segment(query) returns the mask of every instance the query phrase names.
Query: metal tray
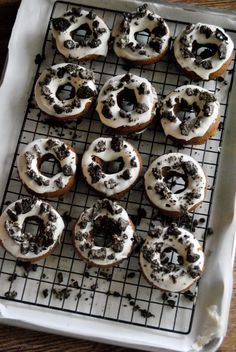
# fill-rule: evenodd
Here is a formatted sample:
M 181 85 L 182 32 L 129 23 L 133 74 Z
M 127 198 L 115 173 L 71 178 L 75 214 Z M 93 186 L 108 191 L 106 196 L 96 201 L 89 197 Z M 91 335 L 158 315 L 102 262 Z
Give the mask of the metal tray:
M 75 221 L 84 209 L 91 206 L 99 197 L 95 192 L 91 191 L 80 178 L 73 190 L 62 197 L 48 200 L 64 218 L 66 226 L 60 245 L 52 255 L 34 265 L 26 265 L 16 260 L 0 248 L 0 302 L 9 309 L 16 307 L 21 311 L 34 311 L 45 315 L 50 314 L 55 319 L 63 319 L 63 315 L 72 321 L 78 318 L 77 323 L 83 322 L 89 327 L 94 324 L 104 328 L 112 322 L 113 329 L 117 326 L 121 329 L 122 343 L 115 333 L 109 337 L 109 332 L 98 333 L 91 331 L 91 335 L 79 331 L 75 333 L 69 324 L 64 333 L 79 336 L 142 348 L 152 349 L 156 347 L 173 348 L 165 341 L 178 339 L 176 350 L 180 350 L 183 343 L 179 340 L 181 336 L 191 336 L 196 307 L 198 286 L 192 289 L 192 300 L 182 294 L 163 295 L 161 291 L 153 288 L 145 281 L 140 272 L 136 252 L 117 267 L 107 270 L 87 267 L 75 254 L 71 240 L 71 230 Z M 72 145 L 80 156 L 94 139 L 100 136 L 111 136 L 111 131 L 101 124 L 94 110 L 80 121 L 62 125 L 50 122 L 35 104 L 33 89 L 35 81 L 44 68 L 65 61 L 52 44 L 50 19 L 58 16 L 77 4 L 63 1 L 56 1 L 51 7 L 51 12 L 44 40 L 41 44 L 42 51 L 38 57 L 39 62 L 32 87 L 6 187 L 3 197 L 1 211 L 11 202 L 28 194 L 18 177 L 15 160 L 18 154 L 25 145 L 35 139 L 49 136 L 59 138 Z M 143 174 L 151 162 L 158 156 L 165 153 L 177 151 L 193 156 L 202 166 L 208 177 L 208 190 L 203 204 L 188 217 L 178 221 L 180 226 L 187 226 L 204 246 L 209 233 L 212 204 L 220 155 L 225 136 L 225 121 L 228 114 L 229 97 L 234 77 L 234 59 L 224 77 L 215 81 L 196 83 L 216 94 L 221 104 L 221 124 L 215 136 L 200 146 L 178 146 L 165 136 L 156 123 L 140 134 L 125 137 L 139 150 L 143 160 Z M 113 53 L 109 53 L 106 58 L 81 64 L 96 73 L 96 82 L 98 89 L 111 77 L 128 71 L 148 79 L 156 89 L 160 99 L 179 85 L 193 83 L 178 71 L 170 53 L 162 62 L 152 65 L 134 67 L 117 58 Z M 161 217 L 145 198 L 142 178 L 119 203 L 125 207 L 137 226 L 137 233 L 144 238 L 151 224 L 166 223 L 168 219 Z M 83 5 L 85 9 L 93 8 L 111 29 L 122 11 Z M 174 20 L 166 17 L 173 38 L 189 22 L 182 19 Z M 125 328 L 128 333 L 140 331 L 145 341 L 145 333 L 152 334 L 152 341 L 140 343 L 136 337 L 127 340 L 122 332 Z M 55 164 L 52 160 L 44 163 L 44 172 L 50 175 L 54 172 Z M 45 328 L 39 317 L 30 321 L 25 320 L 25 325 L 34 324 L 39 328 Z M 236 30 L 225 28 L 234 41 L 236 41 Z M 61 320 L 60 328 L 53 323 L 47 325 L 56 332 L 64 326 Z M 18 318 L 13 324 L 19 324 Z M 136 4 L 128 5 L 135 8 Z M 29 227 L 35 226 L 32 222 Z

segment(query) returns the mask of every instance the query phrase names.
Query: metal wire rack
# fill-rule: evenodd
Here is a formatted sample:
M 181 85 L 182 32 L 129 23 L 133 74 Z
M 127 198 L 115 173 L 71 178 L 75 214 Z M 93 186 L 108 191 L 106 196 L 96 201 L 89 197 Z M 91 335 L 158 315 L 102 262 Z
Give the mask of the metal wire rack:
M 62 239 L 61 244 L 51 256 L 35 265 L 28 265 L 18 262 L 2 249 L 0 249 L 0 298 L 5 299 L 12 299 L 23 304 L 33 305 L 104 319 L 187 335 L 191 331 L 196 299 L 197 287 L 193 288 L 191 295 L 177 294 L 167 295 L 152 287 L 143 279 L 138 266 L 138 251 L 117 267 L 105 270 L 87 267 L 75 254 L 71 239 L 71 229 L 78 216 L 85 208 L 89 207 L 99 198 L 80 178 L 72 191 L 57 199 L 48 199 L 64 218 L 66 226 Z M 143 174 L 151 162 L 158 156 L 171 151 L 179 151 L 193 156 L 202 166 L 208 178 L 207 195 L 202 205 L 187 219 L 187 223 L 198 240 L 204 243 L 209 230 L 209 216 L 211 209 L 212 199 L 228 103 L 228 98 L 232 83 L 234 64 L 234 60 L 222 79 L 214 81 L 197 83 L 213 92 L 220 100 L 222 121 L 216 135 L 203 145 L 182 147 L 174 145 L 170 139 L 166 138 L 156 123 L 141 134 L 126 137 L 139 151 L 143 160 Z M 35 139 L 49 136 L 59 138 L 73 146 L 77 153 L 81 155 L 96 137 L 111 135 L 110 131 L 102 125 L 93 110 L 80 121 L 62 125 L 50 122 L 35 104 L 33 88 L 30 97 L 12 166 L 3 199 L 1 211 L 10 203 L 28 194 L 18 177 L 15 161 L 18 154 L 25 145 Z M 170 54 L 161 62 L 153 65 L 132 67 L 110 52 L 106 58 L 81 64 L 95 72 L 98 89 L 111 77 L 128 71 L 147 78 L 155 87 L 160 98 L 167 94 L 176 87 L 192 82 L 178 72 Z M 119 203 L 125 207 L 137 226 L 137 233 L 144 237 L 150 226 L 159 222 L 167 221 L 152 207 L 144 196 L 142 179 Z M 41 56 L 43 60 L 39 63 L 35 80 L 43 69 L 57 63 L 64 62 L 63 58 L 52 45 L 51 34 L 51 25 L 49 21 Z M 97 14 L 112 28 L 120 13 L 93 7 Z M 76 4 L 58 0 L 52 9 L 51 18 L 57 17 Z M 166 20 L 174 37 L 187 23 Z M 44 173 L 53 174 L 56 164 L 53 160 L 43 163 Z M 232 38 L 236 43 L 236 32 L 228 31 Z M 31 222 L 26 225 L 30 227 L 37 226 Z

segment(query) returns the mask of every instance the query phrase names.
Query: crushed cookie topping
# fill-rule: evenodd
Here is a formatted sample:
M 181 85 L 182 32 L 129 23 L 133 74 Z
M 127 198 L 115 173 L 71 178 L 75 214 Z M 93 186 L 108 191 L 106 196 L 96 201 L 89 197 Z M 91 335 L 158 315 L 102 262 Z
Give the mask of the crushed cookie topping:
M 62 169 L 63 174 L 66 176 L 70 176 L 74 175 L 74 173 L 72 167 L 69 165 L 64 165 Z
M 113 136 L 111 142 L 111 146 L 112 150 L 116 151 L 114 152 L 119 152 L 123 149 L 124 145 L 124 141 L 122 136 Z
M 102 109 L 102 114 L 103 114 L 105 118 L 110 119 L 112 119 L 113 115 L 112 114 L 111 109 L 110 109 L 108 104 L 104 104 L 103 108 Z
M 89 164 L 88 168 L 89 176 L 90 174 L 92 184 L 95 183 L 96 183 L 102 178 L 104 174 L 102 170 L 102 168 L 99 164 L 95 164 L 91 163 L 92 164 Z
M 82 86 L 78 88 L 76 93 L 78 98 L 81 99 L 87 99 L 95 96 L 96 95 L 96 91 L 92 90 L 89 86 L 85 85 L 83 86 Z
M 106 144 L 105 140 L 99 140 L 94 149 L 96 151 L 94 152 L 100 153 L 105 151 L 106 149 Z
M 59 32 L 63 32 L 67 30 L 70 26 L 70 22 L 67 19 L 63 18 L 54 18 L 56 19 L 52 19 L 52 24 L 54 29 Z
M 111 179 L 104 181 L 105 187 L 108 189 L 114 189 L 118 184 L 119 183 L 114 180 L 116 179 L 111 178 Z
M 142 82 L 138 88 L 138 93 L 141 95 L 146 94 L 150 94 L 150 90 L 148 88 L 146 83 L 144 81 L 143 84 Z
M 135 109 L 136 112 L 140 114 L 142 114 L 148 111 L 149 109 L 149 107 L 144 103 L 138 103 Z

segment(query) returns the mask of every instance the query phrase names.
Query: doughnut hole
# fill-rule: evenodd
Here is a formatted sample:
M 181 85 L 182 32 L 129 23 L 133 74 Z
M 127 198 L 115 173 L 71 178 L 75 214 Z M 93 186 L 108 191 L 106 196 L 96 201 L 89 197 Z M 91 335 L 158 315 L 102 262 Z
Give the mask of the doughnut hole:
M 167 185 L 167 186 L 171 191 L 173 194 L 177 194 L 182 192 L 188 187 L 188 183 L 186 175 L 177 173 L 172 171 L 169 171 L 168 168 L 164 168 L 164 169 L 162 172 L 162 173 L 164 177 L 164 181 Z
M 192 52 L 195 57 L 199 57 L 203 60 L 213 57 L 218 51 L 218 46 L 215 44 L 207 43 L 203 44 L 199 44 L 197 41 L 193 41 L 192 48 Z
M 146 46 L 149 40 L 150 35 L 150 31 L 147 29 L 142 30 L 144 31 L 135 32 L 134 37 L 137 42 L 143 46 Z
M 117 232 L 116 231 L 117 226 L 115 221 L 106 215 L 102 216 L 98 216 L 93 222 L 93 228 L 92 233 L 90 233 L 91 238 L 89 239 L 97 246 L 110 248 L 113 242 L 113 234 Z
M 69 83 L 59 86 L 56 92 L 56 97 L 61 101 L 72 99 L 75 97 L 75 90 L 74 86 L 73 86 Z
M 80 26 L 75 30 L 71 32 L 71 36 L 74 41 L 80 44 L 84 44 L 87 41 L 91 39 L 92 33 L 92 32 L 88 24 L 86 23 L 87 24 L 83 24 Z
M 22 233 L 24 233 L 26 235 L 31 236 L 34 238 L 41 235 L 39 234 L 41 234 L 45 227 L 42 219 L 39 218 L 35 216 L 31 216 L 33 217 L 27 217 L 24 222 L 22 228 Z
M 22 233 L 24 233 L 24 240 L 21 244 L 21 251 L 24 255 L 30 251 L 36 253 L 34 254 L 38 254 L 40 248 L 46 248 L 51 245 L 53 244 L 53 239 L 48 237 L 44 235 L 45 226 L 43 220 L 40 218 L 36 216 L 31 216 L 33 217 L 27 217 L 24 222 L 23 225 L 22 229 Z
M 61 167 L 59 162 L 51 153 L 45 155 L 40 159 L 38 161 L 38 168 L 41 174 L 47 177 L 52 177 L 57 174 L 61 172 Z
M 125 87 L 125 88 L 118 93 L 117 97 L 117 101 L 119 108 L 127 112 L 130 112 L 134 110 L 137 105 L 137 100 L 133 89 L 130 89 Z
M 188 104 L 186 100 L 182 98 L 181 101 L 178 100 L 175 105 L 174 109 L 174 113 L 177 118 L 181 121 L 183 122 L 187 121 L 192 123 L 193 124 L 195 123 L 201 110 L 200 109 L 198 105 L 194 102 L 192 103 L 194 104 Z
M 124 165 L 124 161 L 122 157 L 115 159 L 116 160 L 105 161 L 97 157 L 96 158 L 96 162 L 100 164 L 104 173 L 107 174 L 115 174 L 119 172 L 123 169 Z
M 174 269 L 175 265 L 181 265 L 183 262 L 183 258 L 178 252 L 175 248 L 171 247 L 167 247 L 161 252 L 160 257 L 161 264 L 164 266 L 173 266 Z

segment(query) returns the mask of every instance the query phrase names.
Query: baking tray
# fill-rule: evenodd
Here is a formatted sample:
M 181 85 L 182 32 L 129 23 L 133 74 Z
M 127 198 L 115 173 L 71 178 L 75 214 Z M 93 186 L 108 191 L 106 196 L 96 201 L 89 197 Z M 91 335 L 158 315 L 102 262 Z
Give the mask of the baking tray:
M 161 291 L 153 288 L 146 282 L 140 273 L 137 258 L 139 253 L 134 251 L 132 256 L 117 267 L 109 270 L 90 268 L 81 261 L 74 252 L 71 240 L 71 230 L 75 221 L 83 210 L 91 205 L 98 199 L 98 195 L 92 191 L 79 179 L 74 189 L 62 197 L 48 200 L 64 218 L 66 226 L 60 245 L 50 257 L 33 265 L 24 265 L 13 258 L 2 249 L 0 251 L 0 308 L 2 321 L 12 324 L 50 330 L 56 332 L 150 350 L 160 349 L 181 351 L 200 350 L 214 350 L 221 342 L 226 330 L 232 279 L 224 273 L 225 267 L 231 270 L 234 252 L 233 230 L 234 220 L 234 199 L 235 189 L 231 190 L 230 197 L 228 187 L 235 174 L 235 159 L 228 164 L 234 148 L 233 132 L 235 127 L 229 107 L 235 107 L 228 101 L 234 89 L 234 60 L 225 75 L 216 81 L 196 83 L 214 92 L 221 104 L 222 121 L 216 135 L 203 145 L 180 147 L 164 136 L 157 123 L 153 125 L 141 134 L 126 137 L 139 151 L 143 160 L 143 174 L 151 162 L 159 155 L 170 152 L 179 151 L 193 156 L 202 166 L 208 177 L 208 188 L 204 202 L 190 217 L 179 220 L 179 224 L 187 226 L 204 246 L 207 257 L 206 270 L 199 286 L 193 287 L 191 299 L 183 294 L 163 295 Z M 21 80 L 25 79 L 27 72 L 29 77 L 26 86 L 30 88 L 19 104 L 17 128 L 12 131 L 14 117 L 9 109 L 10 105 L 5 104 L 10 117 L 9 132 L 19 136 L 16 147 L 14 137 L 9 140 L 5 137 L 8 153 L 1 151 L 0 162 L 3 167 L 6 154 L 11 165 L 2 199 L 2 211 L 8 203 L 28 194 L 18 177 L 15 161 L 18 154 L 26 144 L 35 139 L 49 136 L 59 138 L 72 145 L 80 156 L 94 139 L 100 136 L 111 136 L 111 131 L 101 124 L 94 110 L 80 121 L 64 125 L 52 123 L 40 112 L 35 103 L 33 90 L 36 79 L 44 68 L 65 61 L 52 45 L 50 19 L 59 16 L 73 6 L 83 5 L 85 9 L 93 9 L 112 28 L 122 12 L 124 4 L 120 1 L 115 4 L 116 9 L 106 1 L 99 9 L 91 0 L 89 4 L 44 0 L 39 6 L 41 15 L 25 0 L 21 6 L 14 29 L 16 30 L 29 13 L 36 17 L 32 35 L 37 35 L 37 50 L 32 53 L 25 51 L 24 55 L 29 55 L 32 71 L 23 72 Z M 157 90 L 159 99 L 178 86 L 192 82 L 178 72 L 170 54 L 159 64 L 133 67 L 116 57 L 113 53 L 109 53 L 106 58 L 81 64 L 95 72 L 98 90 L 111 77 L 128 71 L 147 78 Z M 137 233 L 144 238 L 150 226 L 169 221 L 160 216 L 145 198 L 142 179 L 120 202 L 137 224 Z M 170 28 L 173 38 L 190 20 L 203 22 L 203 14 L 188 7 L 184 10 L 178 7 L 150 3 L 149 6 L 165 17 Z M 205 11 L 206 23 L 221 24 L 236 43 L 236 32 L 230 16 L 227 23 L 221 15 Z M 228 262 L 223 267 L 218 258 L 218 251 L 222 250 L 221 242 L 222 230 L 225 237 L 228 233 L 227 243 Z M 44 164 L 44 172 L 53 173 L 55 165 L 50 161 Z M 225 167 L 231 171 L 226 184 L 220 182 Z M 126 2 L 126 10 L 134 10 L 139 3 Z M 9 46 L 13 53 L 16 46 L 14 32 Z M 37 24 L 46 16 L 47 20 L 39 31 Z M 29 35 L 28 23 L 21 36 Z M 217 224 L 219 212 L 224 220 Z M 5 84 L 8 88 L 7 76 L 10 72 L 6 71 Z M 6 166 L 1 187 L 8 171 Z M 203 317 L 206 325 L 201 332 Z M 9 60 L 7 70 L 14 64 Z M 230 212 L 221 204 L 230 206 Z M 213 228 L 214 235 L 207 239 Z M 34 68 L 31 64 L 35 58 L 36 62 Z M 16 100 L 21 95 L 16 93 Z M 28 224 L 29 228 L 35 224 Z

